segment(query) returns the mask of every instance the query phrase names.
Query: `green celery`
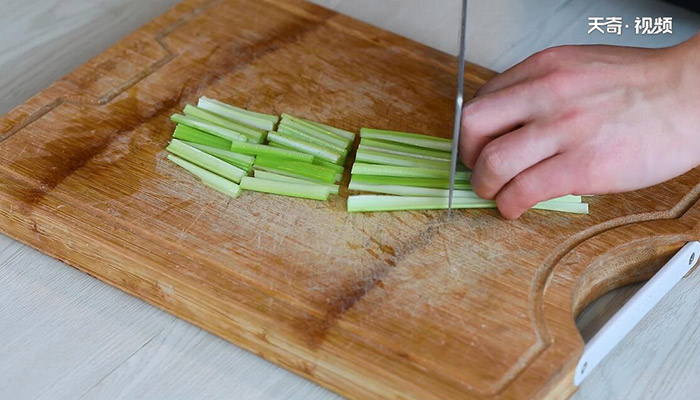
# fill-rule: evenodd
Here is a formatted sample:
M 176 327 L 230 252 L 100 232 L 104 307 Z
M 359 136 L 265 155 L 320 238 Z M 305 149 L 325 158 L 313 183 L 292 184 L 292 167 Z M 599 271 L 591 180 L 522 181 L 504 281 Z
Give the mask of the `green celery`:
M 323 160 L 322 159 L 314 158 L 313 164 L 325 167 L 333 170 L 337 173 L 339 174 L 343 174 L 346 168 L 342 165 L 340 165 Z
M 308 131 L 312 131 L 343 142 L 344 142 L 348 148 L 354 140 L 354 133 L 351 137 L 347 137 L 348 132 L 344 131 L 344 134 L 340 134 L 336 133 L 337 129 L 328 129 L 328 127 L 319 125 L 319 124 L 304 120 L 285 113 L 282 113 L 282 120 L 288 123 L 294 123 L 295 125 Z
M 316 127 L 324 129 L 329 131 L 339 136 L 343 137 L 352 143 L 355 139 L 356 135 L 352 132 L 335 127 L 318 122 L 305 119 L 300 119 L 303 121 L 311 124 L 316 126 Z
M 235 198 L 239 196 L 241 192 L 240 186 L 233 182 L 220 176 L 210 172 L 198 166 L 172 154 L 170 154 L 166 157 L 173 162 L 196 176 L 206 185 L 224 194 Z
M 410 133 L 373 129 L 367 128 L 362 128 L 360 134 L 362 138 L 377 139 L 410 145 L 438 150 L 451 152 L 452 146 L 452 141 L 448 139 L 440 138 L 426 135 Z
M 441 161 L 427 160 L 385 153 L 369 150 L 358 150 L 356 153 L 356 161 L 377 164 L 410 167 L 417 167 L 442 170 L 449 170 L 450 166 L 449 160 Z
M 225 161 L 206 153 L 183 142 L 174 138 L 166 148 L 167 151 L 187 161 L 218 175 L 238 183 L 242 177 L 246 175 L 245 171 Z
M 293 174 L 297 177 L 304 177 L 325 183 L 333 184 L 336 180 L 336 174 L 334 171 L 324 167 L 315 165 L 310 163 L 286 160 L 262 156 L 258 156 L 254 164 L 254 168 L 258 169 L 262 168 L 269 169 L 269 172 L 279 172 L 277 171 L 287 172 L 285 175 L 289 176 L 289 173 Z
M 451 153 L 440 151 L 421 148 L 413 146 L 392 143 L 379 140 L 369 139 L 364 138 L 360 140 L 360 145 L 369 148 L 380 151 L 403 155 L 409 155 L 420 158 L 439 160 L 451 160 Z
M 301 152 L 277 148 L 261 144 L 238 142 L 232 142 L 230 149 L 231 151 L 244 154 L 260 156 L 268 156 L 311 163 L 314 159 L 314 155 L 306 154 Z
M 213 135 L 233 141 L 239 141 L 244 142 L 248 141 L 248 137 L 245 135 L 220 126 L 195 117 L 181 115 L 179 114 L 173 114 L 170 119 L 176 123 L 188 126 Z
M 277 131 L 279 133 L 284 134 L 304 140 L 318 145 L 324 147 L 341 154 L 345 154 L 349 151 L 346 147 L 342 146 L 326 141 L 304 131 L 293 127 L 287 124 L 284 121 L 278 126 Z
M 196 143 L 218 148 L 223 149 L 230 149 L 232 141 L 206 133 L 184 125 L 178 125 L 175 130 L 173 137 L 177 139 L 193 143 Z
M 338 164 L 342 156 L 341 154 L 326 148 L 307 141 L 286 135 L 270 131 L 272 132 L 268 132 L 268 141 L 279 143 L 305 153 L 310 154 L 321 159 Z
M 250 177 L 244 177 L 241 182 L 241 189 L 280 195 L 293 197 L 297 197 L 318 200 L 328 200 L 330 193 L 330 189 L 322 185 L 310 184 L 304 184 L 274 181 Z
M 247 110 L 237 107 L 212 99 L 202 96 L 198 102 L 198 107 L 210 112 L 247 125 L 266 131 L 273 130 L 276 124 L 279 120 L 279 116 L 259 113 Z
M 298 178 L 291 177 L 283 175 L 260 170 L 254 170 L 254 177 L 267 180 L 273 181 L 295 183 L 306 184 L 310 184 L 323 186 L 328 188 L 331 194 L 338 195 L 339 191 L 339 185 L 318 183 L 314 181 L 310 181 Z
M 430 169 L 415 167 L 394 166 L 369 164 L 356 162 L 353 165 L 351 173 L 353 174 L 383 176 L 407 177 L 420 178 L 446 179 L 450 179 L 450 170 Z M 465 181 L 469 180 L 471 176 L 471 172 L 467 171 L 457 171 L 455 176 L 456 180 L 460 180 Z
M 260 143 L 264 142 L 267 132 L 259 129 L 241 124 L 192 105 L 187 104 L 183 111 L 183 113 L 187 116 L 198 118 L 245 135 L 252 141 Z
M 196 143 L 186 143 L 190 146 L 223 160 L 244 170 L 249 173 L 252 169 L 255 157 L 253 156 L 237 153 L 217 148 Z
M 375 176 L 373 175 L 356 175 L 352 175 L 351 183 L 354 182 L 373 185 L 394 185 L 420 187 L 439 189 L 449 189 L 449 179 L 416 178 L 408 177 Z M 454 190 L 470 190 L 471 186 L 467 180 L 455 180 Z
M 283 117 L 278 127 L 284 126 L 303 132 L 306 134 L 328 143 L 347 150 L 352 145 L 352 141 L 349 141 L 343 137 L 330 135 L 326 132 L 320 130 L 315 126 L 304 125 L 301 120 L 294 120 L 287 117 Z
M 396 185 L 380 185 L 361 183 L 355 180 L 351 180 L 348 188 L 351 190 L 377 193 L 403 196 L 426 197 L 445 197 L 449 195 L 449 190 L 445 189 L 428 188 L 420 187 Z M 474 192 L 467 190 L 453 190 L 453 197 L 464 197 L 479 198 Z
M 366 212 L 389 211 L 414 210 L 425 210 L 448 209 L 448 199 L 445 197 L 416 197 L 394 196 L 370 195 L 358 195 L 356 196 L 349 196 L 347 206 L 349 212 Z M 537 204 L 532 208 L 536 209 L 558 211 L 562 212 L 588 214 L 588 204 L 582 203 L 551 201 L 546 201 Z M 464 197 L 466 198 L 453 198 L 452 207 L 456 209 L 481 208 L 496 208 L 496 202 L 474 198 Z

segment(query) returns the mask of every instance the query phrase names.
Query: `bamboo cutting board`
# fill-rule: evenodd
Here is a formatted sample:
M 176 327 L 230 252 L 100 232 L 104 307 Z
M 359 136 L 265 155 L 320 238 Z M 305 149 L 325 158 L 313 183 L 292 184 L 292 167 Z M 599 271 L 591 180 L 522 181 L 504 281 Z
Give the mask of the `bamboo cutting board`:
M 172 132 L 169 115 L 204 95 L 267 113 L 289 112 L 356 131 L 362 126 L 450 135 L 456 62 L 447 55 L 319 7 L 296 0 L 186 0 L 0 119 L 0 228 L 5 233 L 347 397 L 359 399 L 467 399 L 556 398 L 573 393 L 573 369 L 584 347 L 573 318 L 586 304 L 614 287 L 645 279 L 687 240 L 700 238 L 699 169 L 664 184 L 629 194 L 591 198 L 592 215 L 578 216 L 532 211 L 516 222 L 503 221 L 495 210 L 461 211 L 448 223 L 441 212 L 346 214 L 344 193 L 327 203 L 247 193 L 235 201 L 206 188 L 166 160 L 164 148 Z M 471 93 L 494 74 L 473 65 L 468 70 L 467 90 Z

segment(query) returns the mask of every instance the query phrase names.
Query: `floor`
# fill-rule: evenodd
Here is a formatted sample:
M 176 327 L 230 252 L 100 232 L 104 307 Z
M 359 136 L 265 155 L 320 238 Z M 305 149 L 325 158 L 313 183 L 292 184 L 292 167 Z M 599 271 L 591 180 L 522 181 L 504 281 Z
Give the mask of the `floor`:
M 253 399 L 332 399 L 338 397 L 326 390 L 19 243 L 0 235 L 0 398 L 17 399 L 135 398 L 192 399 L 230 398 Z M 468 59 L 500 72 L 536 51 L 552 45 L 598 43 L 651 47 L 672 46 L 700 30 L 700 16 L 657 1 L 629 0 L 471 0 L 470 5 Z M 168 9 L 176 0 L 0 0 L 0 115 L 11 109 L 139 26 Z M 574 399 L 688 398 L 700 392 L 700 320 L 693 315 L 700 305 L 700 272 L 683 280 L 586 380 Z M 437 48 L 455 54 L 460 1 L 382 0 L 313 0 L 318 3 Z M 674 16 L 674 35 L 642 36 L 631 30 L 622 35 L 587 35 L 589 16 L 621 16 L 631 24 L 637 16 Z M 581 318 L 582 324 L 598 318 L 635 289 L 625 289 L 598 302 Z

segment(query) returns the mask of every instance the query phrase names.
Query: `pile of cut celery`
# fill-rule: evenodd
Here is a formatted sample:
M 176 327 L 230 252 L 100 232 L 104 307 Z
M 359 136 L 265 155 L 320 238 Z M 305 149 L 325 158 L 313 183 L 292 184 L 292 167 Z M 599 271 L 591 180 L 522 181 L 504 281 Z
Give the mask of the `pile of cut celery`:
M 332 194 L 338 195 L 339 189 L 337 182 L 342 179 L 345 161 L 355 137 L 354 133 L 285 114 L 281 117 L 258 113 L 236 107 L 205 97 L 200 97 L 197 106 L 187 105 L 181 114 L 173 114 L 170 119 L 177 124 L 173 137 L 166 150 L 170 153 L 167 158 L 199 178 L 204 184 L 229 196 L 238 197 L 245 190 L 325 201 Z
M 348 197 L 347 208 L 349 212 L 365 212 L 436 209 L 448 209 L 448 201 L 452 140 L 417 134 L 362 128 L 360 134 L 361 138 L 352 170 L 349 186 L 350 191 L 377 193 L 381 195 L 352 195 Z M 496 202 L 479 198 L 471 189 L 470 181 L 471 173 L 463 164 L 458 163 L 454 187 L 452 207 L 457 209 L 478 208 L 496 208 Z M 538 209 L 574 213 L 588 213 L 588 204 L 583 203 L 581 196 L 565 196 L 537 204 L 533 208 Z
M 170 153 L 167 158 L 197 177 L 206 185 L 232 197 L 238 197 L 245 190 L 317 200 L 327 201 L 331 194 L 338 195 L 346 160 L 355 140 L 355 133 L 286 114 L 280 117 L 247 110 L 201 96 L 196 106 L 188 104 L 181 114 L 173 114 L 170 119 L 177 124 L 171 141 L 166 150 Z M 418 134 L 363 128 L 360 134 L 361 138 L 352 169 L 349 191 L 374 193 L 348 196 L 347 207 L 349 212 L 362 212 L 447 209 L 452 140 Z M 464 165 L 458 164 L 452 208 L 496 208 L 496 202 L 479 198 L 470 188 L 471 173 Z M 578 196 L 566 196 L 534 205 L 535 209 L 575 213 L 588 213 L 588 205 Z

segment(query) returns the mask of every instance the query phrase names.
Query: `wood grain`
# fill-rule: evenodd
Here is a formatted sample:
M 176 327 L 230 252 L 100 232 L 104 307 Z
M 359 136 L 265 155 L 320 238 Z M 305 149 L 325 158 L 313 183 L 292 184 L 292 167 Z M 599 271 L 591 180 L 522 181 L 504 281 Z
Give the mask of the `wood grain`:
M 382 216 L 346 216 L 339 201 L 322 208 L 299 201 L 254 197 L 233 205 L 209 192 L 192 193 L 190 181 L 162 162 L 162 146 L 168 135 L 166 115 L 202 94 L 232 99 L 263 111 L 281 111 L 277 107 L 354 128 L 368 123 L 446 132 L 453 67 L 445 56 L 323 10 L 298 3 L 282 3 L 269 19 L 239 25 L 234 33 L 216 27 L 232 25 L 233 14 L 246 11 L 232 2 L 216 3 L 199 15 L 196 3 L 185 3 L 3 118 L 3 155 L 8 179 L 3 194 L 2 226 L 11 234 L 202 326 L 342 393 L 356 397 L 383 395 L 422 397 L 470 393 L 474 397 L 506 397 L 550 388 L 551 363 L 562 362 L 581 346 L 577 335 L 568 331 L 552 346 L 540 305 L 553 268 L 568 251 L 595 234 L 622 225 L 657 218 L 674 219 L 695 202 L 696 172 L 647 191 L 594 200 L 601 213 L 587 218 L 548 218 L 537 212 L 516 223 L 504 223 L 492 212 L 462 212 L 459 226 L 434 221 L 434 213 L 405 213 Z M 556 323 L 573 327 L 572 308 L 556 315 Z M 484 70 L 473 70 L 472 91 L 490 75 Z M 572 294 L 574 284 L 565 280 L 556 295 Z M 667 221 L 668 225 L 687 228 L 686 236 L 697 234 L 697 228 Z M 493 302 L 494 294 L 513 306 L 510 311 Z M 451 260 L 474 260 L 458 269 Z M 535 245 L 519 241 L 520 236 L 539 241 Z M 206 241 L 225 244 L 213 250 Z M 237 226 L 221 225 L 235 217 Z M 420 120 L 415 109 L 427 110 Z M 232 61 L 226 49 L 240 56 Z M 353 56 L 337 52 L 338 45 Z M 478 348 L 466 340 L 479 339 Z M 503 340 L 515 344 L 504 350 Z M 353 101 L 370 98 L 372 104 Z M 330 220 L 331 226 L 316 232 Z M 464 247 L 464 239 L 476 240 Z

